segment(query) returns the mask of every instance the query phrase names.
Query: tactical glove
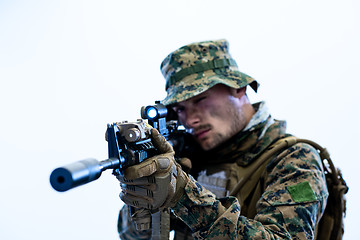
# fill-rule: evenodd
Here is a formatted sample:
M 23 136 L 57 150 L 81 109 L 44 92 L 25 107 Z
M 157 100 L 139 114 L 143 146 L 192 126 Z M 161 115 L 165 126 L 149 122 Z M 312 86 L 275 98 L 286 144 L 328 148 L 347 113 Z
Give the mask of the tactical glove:
M 151 129 L 151 134 L 152 142 L 159 151 L 160 155 L 152 157 L 139 164 L 130 167 L 125 170 L 124 176 L 118 175 L 117 177 L 121 184 L 122 192 L 120 193 L 120 197 L 124 203 L 139 208 L 154 209 L 171 207 L 175 206 L 177 202 L 184 193 L 185 186 L 188 181 L 188 176 L 174 160 L 174 151 L 172 147 L 160 133 L 155 129 Z

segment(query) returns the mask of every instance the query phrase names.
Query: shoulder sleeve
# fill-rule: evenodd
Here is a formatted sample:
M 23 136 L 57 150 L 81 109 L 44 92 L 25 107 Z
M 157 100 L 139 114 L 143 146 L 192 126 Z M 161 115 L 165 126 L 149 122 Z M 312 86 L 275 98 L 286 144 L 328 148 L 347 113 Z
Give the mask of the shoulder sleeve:
M 267 168 L 268 173 L 265 182 L 265 190 L 257 204 L 257 213 L 253 220 L 241 215 L 241 207 L 235 197 L 228 197 L 221 199 L 217 199 L 214 194 L 207 190 L 191 178 L 185 189 L 186 194 L 182 197 L 173 210 L 175 214 L 185 222 L 193 232 L 193 236 L 198 239 L 314 239 L 316 226 L 325 208 L 328 194 L 320 158 L 315 149 L 305 144 L 297 144 L 284 152 L 281 158 L 276 159 Z

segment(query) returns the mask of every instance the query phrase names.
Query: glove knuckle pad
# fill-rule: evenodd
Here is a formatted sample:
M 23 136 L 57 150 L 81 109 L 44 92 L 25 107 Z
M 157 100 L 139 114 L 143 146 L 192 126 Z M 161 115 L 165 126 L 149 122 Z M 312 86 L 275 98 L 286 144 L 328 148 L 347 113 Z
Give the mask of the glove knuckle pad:
M 166 169 L 169 167 L 170 163 L 169 159 L 164 157 L 162 157 L 158 159 L 158 163 L 159 167 L 161 170 Z

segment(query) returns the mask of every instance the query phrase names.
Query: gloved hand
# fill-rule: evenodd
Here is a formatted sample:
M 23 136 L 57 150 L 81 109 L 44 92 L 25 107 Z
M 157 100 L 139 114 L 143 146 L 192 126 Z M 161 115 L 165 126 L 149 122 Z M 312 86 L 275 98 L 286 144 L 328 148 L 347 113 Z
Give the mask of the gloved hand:
M 184 193 L 185 186 L 188 181 L 188 176 L 174 160 L 174 151 L 172 147 L 160 133 L 155 129 L 151 129 L 152 142 L 161 154 L 148 159 L 139 164 L 130 167 L 125 170 L 124 176 L 120 175 L 116 176 L 121 183 L 122 192 L 120 193 L 120 197 L 125 204 L 139 208 L 154 209 L 171 207 L 175 206 L 177 202 Z

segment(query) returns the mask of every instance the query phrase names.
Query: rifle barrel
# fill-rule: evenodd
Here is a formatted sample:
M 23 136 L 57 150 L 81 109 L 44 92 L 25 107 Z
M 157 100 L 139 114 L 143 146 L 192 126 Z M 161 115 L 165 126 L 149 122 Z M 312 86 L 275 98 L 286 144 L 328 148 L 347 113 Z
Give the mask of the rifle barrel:
M 82 185 L 86 184 L 99 178 L 104 170 L 109 169 L 113 169 L 119 167 L 120 160 L 116 158 L 107 159 L 103 161 L 99 161 L 95 159 L 89 158 L 69 164 L 65 166 L 57 168 L 51 173 L 50 178 L 50 182 L 53 188 L 59 192 L 63 192 L 76 187 Z

